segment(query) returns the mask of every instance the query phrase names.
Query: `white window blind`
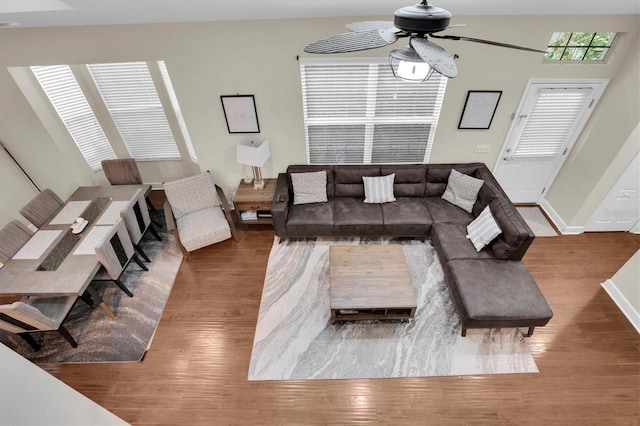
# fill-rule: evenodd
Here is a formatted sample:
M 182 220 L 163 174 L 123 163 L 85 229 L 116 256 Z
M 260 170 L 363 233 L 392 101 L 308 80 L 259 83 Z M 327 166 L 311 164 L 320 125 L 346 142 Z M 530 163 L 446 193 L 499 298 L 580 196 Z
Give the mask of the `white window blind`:
M 424 163 L 428 162 L 446 86 L 447 78 L 435 72 L 425 83 L 408 82 L 394 77 L 386 59 L 368 58 L 364 60 L 320 60 L 302 59 L 300 64 L 308 164 L 362 163 Z
M 101 160 L 117 158 L 113 150 L 84 95 L 73 73 L 68 65 L 57 65 L 55 66 L 33 66 L 31 69 L 65 126 L 90 167 L 94 170 L 101 169 Z
M 181 157 L 148 67 L 146 62 L 130 62 L 127 63 L 91 64 L 87 66 L 91 73 L 116 126 L 120 133 L 124 142 L 133 158 L 142 160 L 147 159 L 176 159 Z
M 579 118 L 589 106 L 594 89 L 587 86 L 587 88 L 562 89 L 541 89 L 529 111 L 525 113 L 527 119 L 518 143 L 511 156 L 519 158 L 544 157 L 556 157 L 563 148 L 567 139 L 573 132 Z

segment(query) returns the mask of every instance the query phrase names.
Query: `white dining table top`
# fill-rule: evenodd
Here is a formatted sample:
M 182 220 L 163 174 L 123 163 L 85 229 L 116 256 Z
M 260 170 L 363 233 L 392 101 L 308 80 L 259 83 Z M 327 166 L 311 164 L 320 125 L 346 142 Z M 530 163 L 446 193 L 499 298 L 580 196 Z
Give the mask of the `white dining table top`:
M 48 224 L 42 226 L 17 254 L 0 269 L 0 295 L 22 296 L 27 295 L 82 295 L 100 267 L 95 251 L 96 244 L 101 241 L 110 228 L 120 217 L 119 213 L 133 197 L 138 189 L 143 189 L 146 195 L 150 190 L 150 185 L 119 185 L 115 186 L 103 186 L 79 187 L 69 198 L 64 205 L 52 218 Z M 70 225 L 80 216 L 93 200 L 98 198 L 110 198 L 109 203 L 99 216 L 80 233 L 81 238 L 56 269 L 44 271 L 37 269 L 66 234 L 71 232 Z

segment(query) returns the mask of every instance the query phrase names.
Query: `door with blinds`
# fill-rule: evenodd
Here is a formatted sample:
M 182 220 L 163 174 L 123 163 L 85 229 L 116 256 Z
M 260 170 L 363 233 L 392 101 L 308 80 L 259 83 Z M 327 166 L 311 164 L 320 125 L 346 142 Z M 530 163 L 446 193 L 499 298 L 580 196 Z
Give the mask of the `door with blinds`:
M 528 84 L 515 116 L 500 157 L 493 172 L 513 203 L 536 203 L 541 200 L 562 166 L 564 160 L 576 141 L 607 84 L 607 80 L 594 80 L 550 81 L 531 80 Z

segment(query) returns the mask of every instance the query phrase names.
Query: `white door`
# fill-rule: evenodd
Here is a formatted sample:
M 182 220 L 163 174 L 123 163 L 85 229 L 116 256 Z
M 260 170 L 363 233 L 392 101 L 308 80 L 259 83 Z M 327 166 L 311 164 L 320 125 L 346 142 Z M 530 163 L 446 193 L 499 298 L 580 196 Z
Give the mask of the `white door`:
M 602 231 L 610 232 L 617 231 L 628 231 L 632 229 L 640 219 L 640 153 L 632 161 L 613 187 L 610 190 L 585 226 L 585 232 Z
M 607 84 L 607 80 L 588 80 L 556 81 L 530 80 L 522 98 L 500 156 L 493 173 L 513 203 L 537 203 L 553 181 L 568 153 L 577 139 Z

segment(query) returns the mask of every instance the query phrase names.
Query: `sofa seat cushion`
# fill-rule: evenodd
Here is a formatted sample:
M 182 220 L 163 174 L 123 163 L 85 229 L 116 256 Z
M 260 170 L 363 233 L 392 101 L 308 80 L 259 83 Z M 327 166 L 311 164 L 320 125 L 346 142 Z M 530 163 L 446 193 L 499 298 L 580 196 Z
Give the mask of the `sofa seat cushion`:
M 395 202 L 383 204 L 382 211 L 384 227 L 388 235 L 401 236 L 417 236 L 422 235 L 427 236 L 430 234 L 433 221 L 430 213 L 423 197 L 398 197 Z
M 334 217 L 334 201 L 330 200 L 324 203 L 320 203 L 296 205 L 290 206 L 288 218 L 286 227 L 288 235 L 297 237 L 321 235 L 323 236 L 332 235 L 333 231 Z
M 443 199 L 438 197 L 426 197 L 426 203 L 431 215 L 434 223 L 445 222 L 452 222 L 468 224 L 474 219 L 473 215 Z
M 467 226 L 463 223 L 450 223 L 443 222 L 439 223 L 435 223 L 433 227 L 431 236 L 442 257 L 446 261 L 462 259 L 493 259 L 495 258 L 491 250 L 487 246 L 478 252 L 475 248 L 470 240 L 466 236 Z
M 342 233 L 354 235 L 353 234 L 371 235 L 373 231 L 377 235 L 381 235 L 383 224 L 382 208 L 380 204 L 365 204 L 362 198 L 338 198 L 334 199 L 334 231 L 338 236 Z M 373 228 L 379 227 L 379 233 Z
M 512 327 L 527 326 L 541 326 L 546 324 L 551 318 L 553 314 L 547 302 L 536 283 L 524 265 L 519 261 L 483 260 L 454 260 L 447 263 L 450 270 L 469 321 L 476 321 L 487 324 L 493 321 L 498 321 L 497 326 L 506 326 L 504 321 L 511 322 Z
M 185 249 L 190 252 L 203 247 L 231 238 L 231 234 L 230 227 L 222 210 L 220 207 L 211 207 L 203 209 L 184 215 L 176 220 L 176 224 L 180 240 Z

